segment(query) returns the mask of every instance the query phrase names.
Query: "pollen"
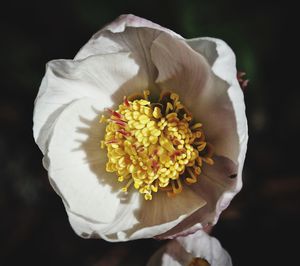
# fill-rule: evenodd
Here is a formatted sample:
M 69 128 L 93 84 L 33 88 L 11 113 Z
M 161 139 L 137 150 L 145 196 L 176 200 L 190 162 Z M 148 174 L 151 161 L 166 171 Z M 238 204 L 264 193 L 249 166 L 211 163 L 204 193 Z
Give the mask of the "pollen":
M 105 137 L 100 143 L 101 148 L 106 149 L 108 160 L 106 164 L 106 171 L 111 172 L 116 174 L 116 179 L 121 183 L 120 190 L 126 193 L 131 189 L 136 189 L 143 195 L 145 200 L 151 200 L 156 192 L 165 192 L 169 197 L 173 197 L 182 192 L 185 186 L 193 184 L 197 182 L 204 162 L 209 165 L 213 164 L 212 154 L 213 155 L 212 147 L 206 140 L 201 123 L 193 121 L 192 116 L 180 101 L 178 94 L 167 92 L 163 93 L 156 101 L 149 101 L 150 92 L 146 90 L 143 94 L 135 97 L 124 97 L 124 101 L 119 106 L 117 110 L 107 109 L 108 116 L 101 116 L 100 123 L 106 123 Z

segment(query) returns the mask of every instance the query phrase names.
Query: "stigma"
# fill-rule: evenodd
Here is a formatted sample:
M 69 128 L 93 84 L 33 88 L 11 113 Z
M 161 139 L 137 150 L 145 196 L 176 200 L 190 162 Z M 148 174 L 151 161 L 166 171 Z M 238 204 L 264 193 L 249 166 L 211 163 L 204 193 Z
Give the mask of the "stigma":
M 162 93 L 158 99 L 153 101 L 149 100 L 150 93 L 147 89 L 142 95 L 137 95 L 129 97 L 124 97 L 124 101 L 119 106 L 117 110 L 107 109 L 108 117 L 104 116 L 100 118 L 100 123 L 106 123 L 105 137 L 101 142 L 101 147 L 107 149 L 107 156 L 106 171 L 116 173 L 116 177 L 120 183 L 124 184 L 121 190 L 126 193 L 129 189 L 136 189 L 144 196 L 145 200 L 152 200 L 153 194 L 159 191 L 164 192 L 171 197 L 175 196 L 183 190 L 185 185 L 191 185 L 197 182 L 204 162 L 209 165 L 213 164 L 212 154 L 213 155 L 212 147 L 206 140 L 204 132 L 201 123 L 193 121 L 192 115 L 180 101 L 177 94 L 169 92 Z

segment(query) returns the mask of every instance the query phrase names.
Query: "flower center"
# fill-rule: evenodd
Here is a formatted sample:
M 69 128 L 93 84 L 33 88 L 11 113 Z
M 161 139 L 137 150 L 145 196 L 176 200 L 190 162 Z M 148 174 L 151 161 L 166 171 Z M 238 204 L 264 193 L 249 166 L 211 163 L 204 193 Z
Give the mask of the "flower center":
M 161 95 L 157 102 L 152 102 L 148 99 L 149 95 L 149 91 L 145 91 L 144 95 L 132 97 L 128 99 L 125 97 L 123 102 L 117 110 L 108 109 L 110 115 L 109 119 L 102 115 L 100 122 L 107 122 L 105 138 L 101 143 L 102 148 L 107 148 L 107 153 L 108 161 L 106 165 L 106 171 L 116 173 L 118 177 L 118 182 L 126 182 L 122 189 L 125 193 L 131 185 L 141 193 L 146 200 L 152 200 L 152 192 L 162 191 L 166 191 L 169 196 L 174 196 L 182 191 L 183 187 L 183 183 L 190 185 L 197 182 L 197 178 L 201 172 L 202 163 L 213 164 L 212 155 L 212 147 L 205 141 L 205 136 L 200 123 L 192 123 L 192 116 L 181 103 L 177 94 L 168 92 Z
M 199 258 L 193 258 L 192 261 L 187 265 L 190 266 L 210 266 L 210 265 L 205 259 Z

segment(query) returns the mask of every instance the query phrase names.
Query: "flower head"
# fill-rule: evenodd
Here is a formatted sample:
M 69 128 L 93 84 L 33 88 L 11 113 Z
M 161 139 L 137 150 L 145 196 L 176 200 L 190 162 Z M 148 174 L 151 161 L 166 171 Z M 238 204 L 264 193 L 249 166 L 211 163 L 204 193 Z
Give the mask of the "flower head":
M 211 38 L 201 38 L 186 40 L 172 31 L 144 19 L 129 15 L 123 15 L 94 35 L 72 60 L 56 60 L 49 62 L 35 103 L 34 116 L 34 137 L 44 155 L 43 163 L 49 174 L 50 183 L 63 200 L 70 222 L 76 233 L 84 237 L 100 237 L 110 241 L 123 241 L 132 239 L 152 237 L 164 238 L 174 236 L 183 231 L 187 233 L 217 222 L 219 216 L 242 186 L 241 176 L 247 142 L 247 125 L 243 95 L 238 82 L 233 51 L 222 41 Z
M 232 264 L 231 258 L 225 249 L 223 249 L 221 245 L 217 239 L 210 236 L 202 230 L 200 230 L 195 233 L 184 237 L 179 237 L 175 240 L 172 240 L 156 252 L 150 259 L 147 266 L 159 266 L 157 265 L 166 266 L 231 266 Z

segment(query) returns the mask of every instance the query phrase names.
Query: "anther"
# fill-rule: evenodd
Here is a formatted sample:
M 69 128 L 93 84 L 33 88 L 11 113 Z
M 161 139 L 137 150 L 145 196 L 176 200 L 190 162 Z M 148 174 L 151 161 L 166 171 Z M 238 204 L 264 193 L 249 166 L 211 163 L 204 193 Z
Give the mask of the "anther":
M 122 188 L 123 193 L 124 192 L 127 192 L 128 188 L 129 188 L 133 181 L 133 179 L 130 179 L 126 185 L 126 186 Z
M 187 170 L 190 175 L 190 177 L 187 177 L 185 180 L 187 183 L 192 184 L 197 182 L 197 178 L 196 176 L 190 168 L 188 166 Z

